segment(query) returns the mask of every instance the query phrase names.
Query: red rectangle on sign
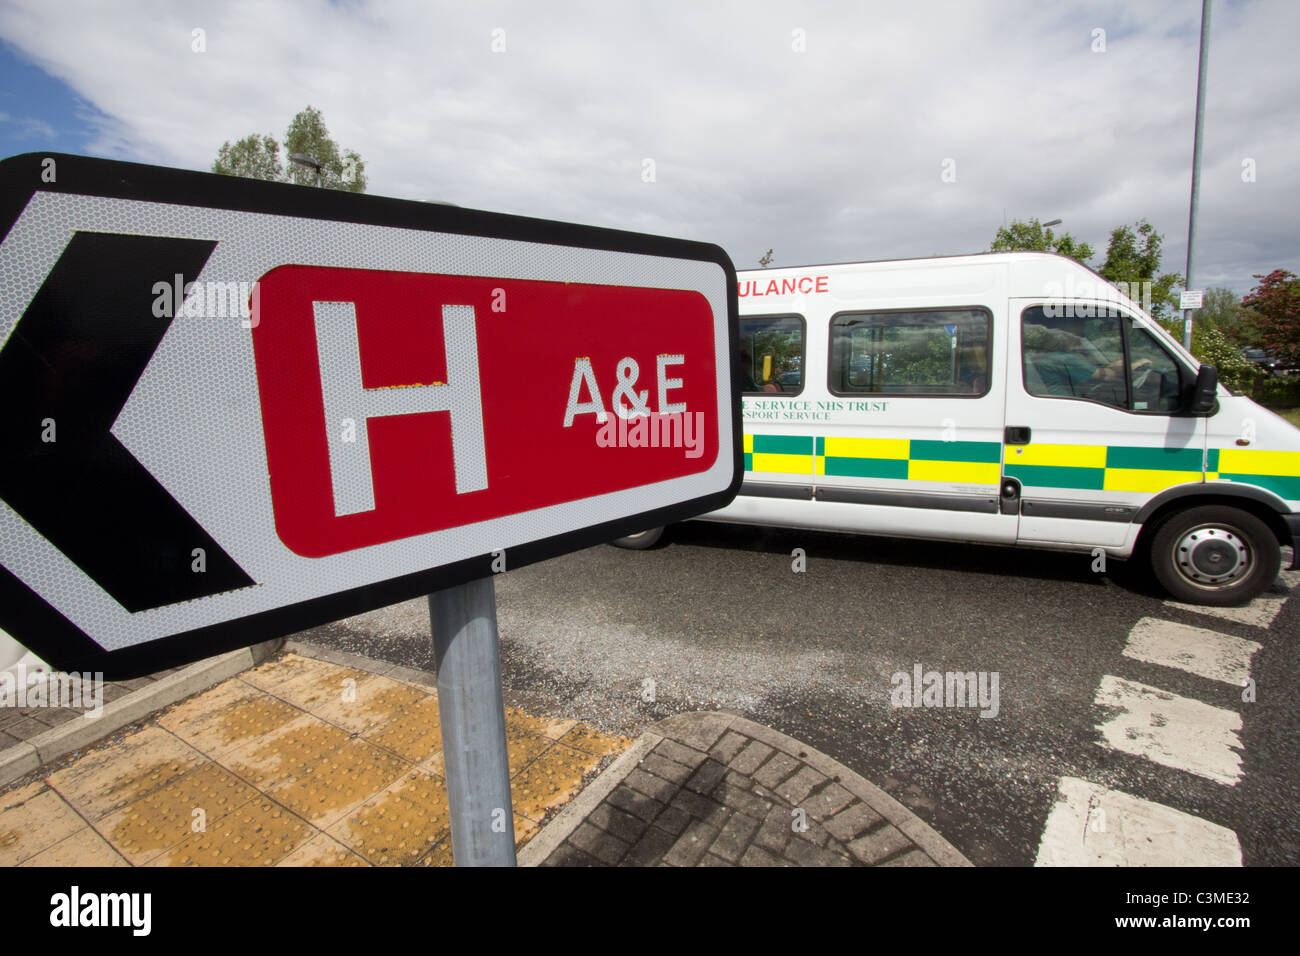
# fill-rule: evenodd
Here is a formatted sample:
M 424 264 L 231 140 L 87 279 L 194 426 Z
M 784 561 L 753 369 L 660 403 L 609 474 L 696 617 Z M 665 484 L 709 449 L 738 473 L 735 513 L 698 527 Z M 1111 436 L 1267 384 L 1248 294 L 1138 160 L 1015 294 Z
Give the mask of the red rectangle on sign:
M 276 530 L 286 547 L 303 556 L 320 557 L 708 471 L 718 457 L 719 410 L 714 315 L 707 298 L 694 291 L 288 265 L 271 270 L 260 281 L 252 335 Z

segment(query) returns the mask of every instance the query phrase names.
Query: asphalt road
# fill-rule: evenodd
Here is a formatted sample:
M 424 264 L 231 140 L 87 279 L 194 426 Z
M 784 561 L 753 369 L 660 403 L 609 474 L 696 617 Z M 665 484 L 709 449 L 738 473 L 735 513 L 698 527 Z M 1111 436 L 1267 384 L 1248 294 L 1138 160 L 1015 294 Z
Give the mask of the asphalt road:
M 1300 864 L 1300 717 L 1294 703 L 1300 690 L 1300 601 L 1289 601 L 1267 629 L 1169 607 L 1144 576 L 1113 561 L 1107 573 L 1094 573 L 1091 556 L 691 522 L 671 528 L 664 545 L 641 553 L 604 546 L 501 574 L 496 580 L 504 684 L 554 712 L 630 734 L 674 712 L 727 707 L 807 742 L 891 792 L 980 865 L 1030 865 L 1062 777 L 1075 776 L 1202 817 L 1237 832 L 1247 866 Z M 1108 715 L 1093 700 L 1105 674 L 1145 683 L 1242 714 L 1243 776 L 1233 787 L 1103 746 L 1097 727 Z M 1122 656 L 1130 630 L 1144 616 L 1199 626 L 1263 644 L 1252 663 L 1258 699 L 1244 704 L 1236 686 Z M 412 666 L 432 668 L 427 609 L 417 600 L 308 632 L 302 638 Z M 918 663 L 923 670 L 997 673 L 997 716 L 980 716 L 981 708 L 893 707 L 896 674 L 911 674 Z M 794 571 L 794 549 L 806 553 L 806 570 Z

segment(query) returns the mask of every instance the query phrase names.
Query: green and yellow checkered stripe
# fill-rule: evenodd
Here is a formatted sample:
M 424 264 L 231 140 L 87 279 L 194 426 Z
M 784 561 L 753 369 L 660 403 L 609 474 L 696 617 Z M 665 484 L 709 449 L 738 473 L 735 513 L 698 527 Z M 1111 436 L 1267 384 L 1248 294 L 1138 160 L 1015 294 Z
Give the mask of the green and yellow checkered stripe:
M 1001 444 L 997 442 L 975 442 L 864 438 L 763 435 L 745 434 L 744 439 L 745 471 L 757 473 L 767 472 L 829 476 L 951 482 L 992 485 L 1000 481 Z
M 1168 449 L 1156 447 L 1032 444 L 1007 448 L 1005 475 L 1020 480 L 1025 487 L 1134 492 L 1158 492 L 1176 485 L 1201 481 L 1228 480 L 1260 486 L 1288 500 L 1300 500 L 1300 453 L 1247 449 L 1212 449 L 1204 456 L 1199 448 Z
M 1007 447 L 1005 469 L 1001 464 L 1003 448 L 1000 442 L 985 442 L 744 434 L 744 462 L 745 472 L 963 483 L 987 485 L 998 484 L 1003 473 L 1026 487 L 1148 493 L 1191 482 L 1223 480 L 1252 484 L 1270 490 L 1286 500 L 1300 500 L 1300 452 L 1247 449 L 1212 449 L 1205 455 L 1197 448 L 1168 449 L 1159 447 L 1040 444 Z
M 1202 480 L 1203 454 L 1198 448 L 1169 449 L 1156 447 L 1035 444 L 1007 448 L 1006 476 L 1018 479 L 1024 486 L 1104 491 L 1155 492 L 1175 485 Z
M 1207 452 L 1206 471 L 1206 480 L 1228 480 L 1256 485 L 1271 491 L 1287 500 L 1300 500 L 1300 452 L 1276 451 L 1249 449 L 1211 449 Z

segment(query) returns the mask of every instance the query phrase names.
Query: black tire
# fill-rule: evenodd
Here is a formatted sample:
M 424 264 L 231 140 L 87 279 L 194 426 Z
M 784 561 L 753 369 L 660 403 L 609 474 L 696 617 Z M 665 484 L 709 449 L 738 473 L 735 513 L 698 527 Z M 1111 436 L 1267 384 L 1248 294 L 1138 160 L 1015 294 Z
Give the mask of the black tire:
M 1252 599 L 1274 583 L 1280 568 L 1280 549 L 1276 537 L 1262 520 L 1246 511 L 1231 507 L 1214 505 L 1198 507 L 1174 514 L 1161 523 L 1151 541 L 1149 557 L 1153 572 L 1164 589 L 1175 598 L 1184 602 L 1212 606 L 1240 605 Z
M 634 550 L 646 550 L 656 545 L 660 540 L 665 529 L 661 526 L 644 531 L 639 533 L 618 538 L 611 542 L 615 546 L 625 549 Z

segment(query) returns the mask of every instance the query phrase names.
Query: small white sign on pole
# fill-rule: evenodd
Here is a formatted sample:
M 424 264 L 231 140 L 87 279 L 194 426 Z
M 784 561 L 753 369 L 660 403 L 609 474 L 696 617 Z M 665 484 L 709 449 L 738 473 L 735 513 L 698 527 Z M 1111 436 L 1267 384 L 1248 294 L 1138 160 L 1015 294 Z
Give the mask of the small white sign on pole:
M 1201 308 L 1203 304 L 1203 290 L 1197 290 L 1195 291 L 1185 291 L 1180 294 L 1180 304 L 1179 308 L 1182 310 L 1197 309 Z

